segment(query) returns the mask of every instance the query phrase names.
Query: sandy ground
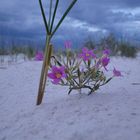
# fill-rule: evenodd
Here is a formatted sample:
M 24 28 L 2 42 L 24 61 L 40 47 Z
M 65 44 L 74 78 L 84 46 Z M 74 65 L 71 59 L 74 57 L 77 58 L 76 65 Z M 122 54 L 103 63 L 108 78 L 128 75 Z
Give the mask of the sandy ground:
M 36 106 L 36 99 L 41 68 L 42 62 L 31 61 L 13 65 L 7 66 L 4 68 L 0 68 L 0 140 L 140 140 L 140 58 L 135 59 L 121 58 L 112 58 L 112 63 L 110 69 L 115 66 L 122 71 L 123 77 L 114 79 L 107 85 L 103 87 L 98 91 L 94 94 L 87 96 L 85 90 L 81 95 L 76 92 L 72 92 L 68 97 L 67 93 L 68 89 L 66 87 L 56 86 L 48 82 L 43 102 L 40 106 Z

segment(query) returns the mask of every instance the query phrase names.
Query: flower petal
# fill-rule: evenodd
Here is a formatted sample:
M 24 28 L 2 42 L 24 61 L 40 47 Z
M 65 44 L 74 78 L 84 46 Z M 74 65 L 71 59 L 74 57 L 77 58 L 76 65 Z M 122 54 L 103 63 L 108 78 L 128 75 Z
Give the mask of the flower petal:
M 122 76 L 121 72 L 118 70 L 117 71 L 114 67 L 113 74 L 113 75 L 117 77 Z
M 57 77 L 53 74 L 55 73 L 48 73 L 48 77 L 52 79 L 55 79 Z

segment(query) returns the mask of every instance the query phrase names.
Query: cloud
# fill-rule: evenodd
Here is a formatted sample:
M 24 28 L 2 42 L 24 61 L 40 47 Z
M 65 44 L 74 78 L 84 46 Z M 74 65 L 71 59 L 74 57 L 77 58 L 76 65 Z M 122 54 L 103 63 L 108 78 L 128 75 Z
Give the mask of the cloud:
M 140 26 L 139 22 L 140 16 L 140 0 L 97 0 L 78 0 L 76 4 L 65 20 L 61 27 L 57 32 L 55 38 L 63 40 L 69 38 L 80 40 L 88 36 L 93 36 L 97 34 L 102 35 L 100 34 L 105 34 L 110 32 L 114 32 L 116 34 L 126 34 L 129 38 L 129 34 L 133 35 L 138 38 L 140 31 Z M 38 1 L 30 0 L 23 0 L 25 1 L 17 0 L 6 0 L 0 2 L 0 32 L 6 35 L 12 36 L 17 38 L 21 38 L 26 37 L 24 38 L 38 39 L 45 38 L 45 30 L 43 21 L 39 7 Z M 60 4 L 58 10 L 56 21 L 56 24 L 61 17 L 71 1 L 72 0 L 60 0 Z M 46 0 L 43 0 L 44 7 L 48 8 L 49 4 L 50 3 L 46 4 Z M 47 16 L 48 14 L 48 10 L 46 10 Z

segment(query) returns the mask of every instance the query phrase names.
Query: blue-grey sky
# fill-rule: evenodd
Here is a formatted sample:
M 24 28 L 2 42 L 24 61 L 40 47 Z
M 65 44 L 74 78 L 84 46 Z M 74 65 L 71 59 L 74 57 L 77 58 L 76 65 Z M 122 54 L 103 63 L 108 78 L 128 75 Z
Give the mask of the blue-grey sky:
M 84 40 L 87 36 L 93 37 L 97 37 L 105 35 L 111 33 L 113 33 L 118 36 L 122 36 L 129 39 L 136 41 L 140 41 L 140 0 L 78 0 L 76 4 L 63 23 L 61 27 L 57 32 L 55 36 L 55 40 L 60 41 L 67 40 L 80 41 Z M 42 19 L 40 10 L 38 0 L 0 0 L 0 33 L 2 37 L 9 38 L 15 38 L 23 40 L 35 40 L 39 41 L 44 40 L 45 36 L 45 31 L 44 24 Z M 60 4 L 58 10 L 56 21 L 56 24 L 60 18 L 68 5 L 72 0 L 60 0 Z M 48 6 L 48 0 L 43 0 L 44 6 L 47 10 Z M 45 12 L 48 14 L 48 11 Z M 55 0 L 52 1 L 55 2 Z

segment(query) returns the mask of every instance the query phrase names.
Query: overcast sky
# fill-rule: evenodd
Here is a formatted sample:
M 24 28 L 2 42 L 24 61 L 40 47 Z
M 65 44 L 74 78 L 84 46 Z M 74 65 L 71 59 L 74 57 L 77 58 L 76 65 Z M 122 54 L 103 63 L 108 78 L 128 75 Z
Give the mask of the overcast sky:
M 57 32 L 55 38 L 57 40 L 67 40 L 80 41 L 89 36 L 98 36 L 107 34 L 112 33 L 116 34 L 118 36 L 122 36 L 128 38 L 132 38 L 138 41 L 140 38 L 140 0 L 78 0 L 76 4 L 65 20 L 61 27 Z M 43 40 L 45 37 L 45 31 L 44 24 L 42 19 L 40 10 L 38 0 L 0 0 L 0 31 L 1 35 L 8 37 L 9 36 L 13 38 L 18 38 L 26 40 L 26 39 L 37 40 Z M 68 5 L 72 0 L 60 0 L 60 4 L 58 10 L 56 22 L 59 20 Z M 48 5 L 46 2 L 49 0 L 43 0 L 44 6 L 48 10 Z M 48 16 L 48 11 L 46 11 L 46 12 Z M 55 0 L 52 1 L 55 2 Z

